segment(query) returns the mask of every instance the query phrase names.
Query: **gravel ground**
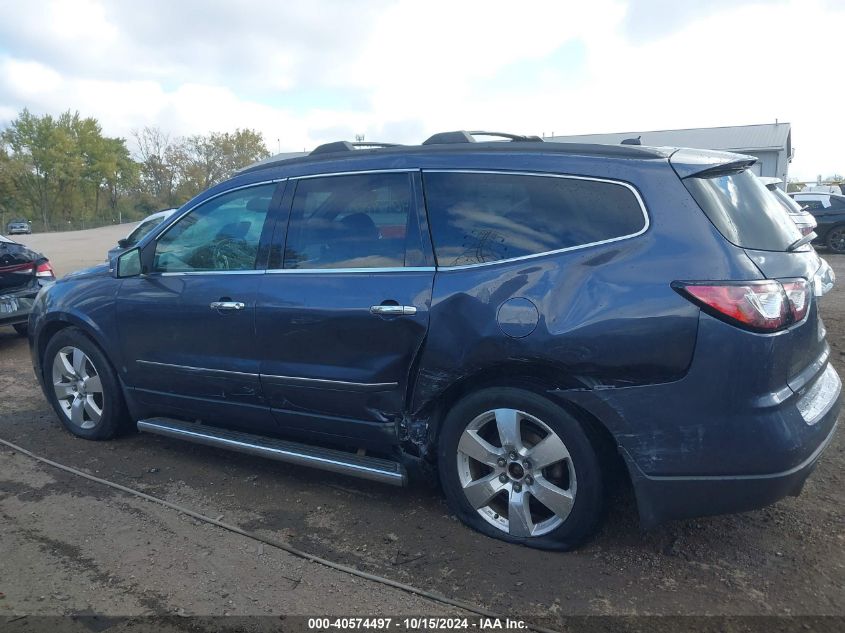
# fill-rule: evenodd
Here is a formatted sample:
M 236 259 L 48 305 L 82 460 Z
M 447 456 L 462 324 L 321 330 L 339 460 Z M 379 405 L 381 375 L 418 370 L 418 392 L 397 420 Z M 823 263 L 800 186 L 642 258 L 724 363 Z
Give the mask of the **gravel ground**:
M 503 544 L 471 532 L 451 516 L 439 492 L 420 481 L 403 490 L 137 433 L 108 443 L 89 443 L 64 432 L 36 386 L 25 341 L 8 328 L 0 328 L 0 436 L 46 457 L 163 498 L 334 560 L 501 612 L 555 623 L 570 615 L 845 615 L 845 440 L 839 432 L 800 496 L 745 514 L 675 522 L 645 534 L 640 531 L 631 493 L 623 490 L 615 497 L 601 533 L 575 553 L 551 554 Z M 315 565 L 168 510 L 43 466 L 4 448 L 0 456 L 0 615 L 89 613 L 134 614 L 336 614 L 449 612 L 447 608 Z M 63 273 L 74 268 L 81 257 L 97 262 L 110 245 L 129 230 L 124 225 L 72 237 L 94 255 L 80 255 L 60 246 L 73 234 L 28 236 L 25 240 L 45 252 Z M 835 366 L 845 371 L 845 257 L 825 254 L 842 281 L 821 303 Z

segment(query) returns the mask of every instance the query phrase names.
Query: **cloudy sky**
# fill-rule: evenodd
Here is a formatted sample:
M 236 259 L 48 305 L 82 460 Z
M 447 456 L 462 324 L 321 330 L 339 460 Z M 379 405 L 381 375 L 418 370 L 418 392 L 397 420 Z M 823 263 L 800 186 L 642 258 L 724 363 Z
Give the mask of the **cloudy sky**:
M 791 121 L 796 154 L 790 175 L 808 179 L 845 170 L 845 124 L 842 119 L 845 73 L 845 0 L 578 0 L 574 1 L 348 0 L 0 0 L 0 126 L 26 107 L 37 113 L 58 113 L 69 108 L 99 119 L 106 134 L 129 137 L 132 129 L 158 125 L 175 136 L 250 127 L 263 132 L 270 150 L 299 151 L 322 142 L 365 135 L 367 139 L 415 143 L 434 132 L 455 129 L 492 129 L 535 134 L 572 134 Z

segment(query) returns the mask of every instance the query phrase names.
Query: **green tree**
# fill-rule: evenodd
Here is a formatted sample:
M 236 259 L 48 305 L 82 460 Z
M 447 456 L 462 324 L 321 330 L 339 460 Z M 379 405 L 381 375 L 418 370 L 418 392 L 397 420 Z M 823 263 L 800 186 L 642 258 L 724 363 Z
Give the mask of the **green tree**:
M 92 118 L 81 118 L 78 112 L 67 111 L 56 117 L 50 115 L 36 116 L 25 109 L 0 135 L 4 150 L 7 178 L 12 184 L 18 203 L 23 202 L 33 216 L 38 217 L 44 229 L 91 224 L 109 220 L 105 214 L 100 215 L 100 202 L 105 191 L 110 193 L 124 174 L 131 175 L 135 172 L 124 140 L 104 136 L 98 122 Z
M 250 129 L 237 129 L 232 133 L 212 133 L 208 135 L 197 135 L 182 139 L 174 146 L 172 155 L 178 181 L 178 197 L 184 201 L 231 176 L 237 171 L 269 155 L 261 133 Z
M 170 140 L 170 136 L 157 127 L 145 127 L 140 130 L 136 130 L 132 132 L 137 148 L 137 157 L 139 165 L 139 178 L 140 192 L 150 197 L 154 202 L 163 206 L 170 206 L 174 201 L 173 193 L 176 174 L 174 163 L 174 147 Z

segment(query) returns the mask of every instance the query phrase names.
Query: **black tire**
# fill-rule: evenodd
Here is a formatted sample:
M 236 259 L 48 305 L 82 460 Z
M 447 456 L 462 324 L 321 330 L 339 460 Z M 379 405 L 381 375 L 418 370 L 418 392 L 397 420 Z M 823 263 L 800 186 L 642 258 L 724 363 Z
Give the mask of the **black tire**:
M 28 330 L 28 323 L 18 323 L 13 325 L 13 327 L 18 334 L 22 336 L 27 336 Z
M 828 249 L 835 253 L 841 254 L 845 253 L 845 224 L 841 224 L 833 227 L 829 230 L 825 238 L 825 243 Z
M 129 417 L 120 384 L 110 363 L 99 347 L 82 331 L 73 326 L 59 331 L 47 344 L 42 363 L 43 376 L 49 401 L 60 420 L 67 430 L 79 437 L 91 440 L 108 440 L 129 428 Z M 89 395 L 97 401 L 93 404 L 102 412 L 97 420 L 83 420 L 81 425 L 71 420 L 70 414 L 65 408 L 71 399 L 75 402 L 79 394 L 70 395 L 64 406 L 60 402 L 54 386 L 54 363 L 58 354 L 69 348 L 75 348 L 81 351 L 90 365 L 86 364 L 84 372 L 91 375 L 98 376 L 101 384 L 101 395 L 97 398 L 94 394 L 93 387 Z M 88 415 L 87 408 L 83 406 L 86 411 L 83 416 Z
M 547 550 L 570 550 L 584 542 L 597 528 L 602 515 L 604 478 L 594 444 L 590 439 L 591 430 L 557 405 L 542 396 L 521 389 L 496 387 L 482 390 L 465 397 L 449 412 L 443 423 L 438 444 L 438 464 L 442 487 L 451 509 L 464 523 L 483 534 L 509 542 Z M 523 412 L 541 421 L 563 441 L 572 462 L 562 462 L 574 468 L 576 487 L 571 508 L 561 524 L 545 533 L 534 536 L 515 536 L 496 526 L 471 505 L 464 491 L 459 472 L 459 441 L 470 423 L 495 409 L 510 409 Z M 496 476 L 497 471 L 491 467 L 488 473 L 480 476 Z M 513 482 L 509 490 L 500 493 L 512 498 Z M 524 491 L 533 497 L 531 486 L 525 486 Z M 518 422 L 521 429 L 534 422 Z M 530 477 L 523 482 L 538 483 Z M 546 476 L 547 470 L 534 472 Z M 504 472 L 510 472 L 508 464 Z

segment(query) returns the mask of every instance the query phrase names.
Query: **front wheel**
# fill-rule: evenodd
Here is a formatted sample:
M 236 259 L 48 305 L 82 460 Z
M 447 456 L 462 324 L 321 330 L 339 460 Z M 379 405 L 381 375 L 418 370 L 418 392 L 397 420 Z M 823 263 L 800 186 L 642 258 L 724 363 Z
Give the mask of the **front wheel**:
M 828 233 L 825 241 L 828 248 L 833 252 L 841 254 L 845 253 L 845 225 L 840 225 L 832 228 Z
M 49 342 L 46 348 L 43 361 L 44 379 L 51 404 L 65 427 L 73 434 L 86 439 L 103 440 L 112 438 L 126 425 L 128 417 L 125 404 L 118 380 L 109 362 L 101 350 L 80 329 L 68 328 L 58 332 Z
M 587 433 L 580 422 L 552 402 L 531 392 L 510 388 L 489 388 L 471 395 L 460 401 L 445 418 L 440 438 L 438 456 L 441 481 L 451 508 L 464 523 L 489 536 L 542 549 L 568 550 L 576 547 L 594 531 L 601 515 L 603 479 L 599 461 Z

